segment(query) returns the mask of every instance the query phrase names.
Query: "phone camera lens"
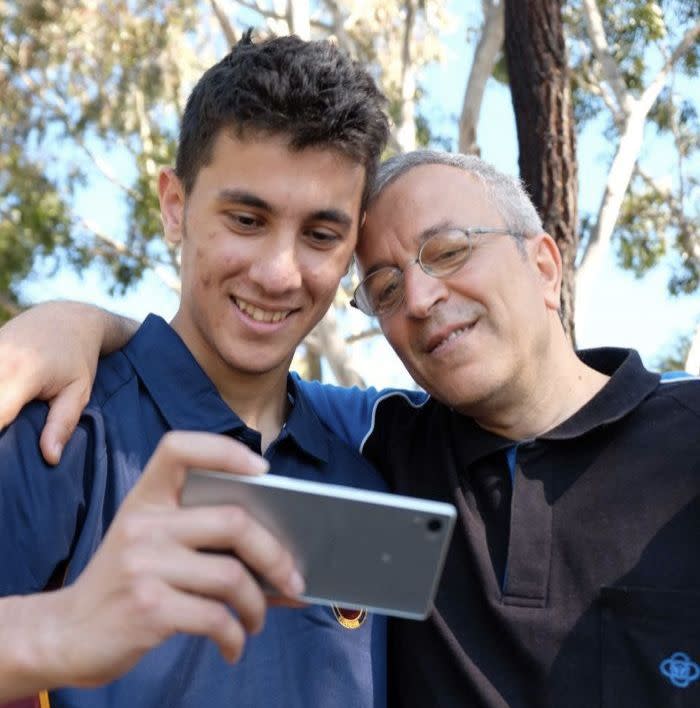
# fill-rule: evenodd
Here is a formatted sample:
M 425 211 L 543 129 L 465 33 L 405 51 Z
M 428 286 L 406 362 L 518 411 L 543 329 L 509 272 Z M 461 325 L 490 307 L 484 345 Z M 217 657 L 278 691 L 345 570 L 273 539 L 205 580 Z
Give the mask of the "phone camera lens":
M 442 521 L 436 518 L 432 518 L 427 523 L 427 527 L 428 531 L 432 533 L 436 533 L 440 531 L 442 527 Z

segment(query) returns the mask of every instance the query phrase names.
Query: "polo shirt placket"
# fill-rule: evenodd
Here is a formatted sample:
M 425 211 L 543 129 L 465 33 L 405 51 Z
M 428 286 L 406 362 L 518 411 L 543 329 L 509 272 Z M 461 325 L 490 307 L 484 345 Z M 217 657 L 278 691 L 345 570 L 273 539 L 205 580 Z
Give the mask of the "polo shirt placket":
M 700 565 L 697 561 L 700 536 L 700 380 L 660 382 L 659 375 L 645 370 L 635 351 L 602 348 L 578 353 L 585 363 L 611 377 L 606 386 L 572 417 L 538 439 L 517 443 L 512 487 L 506 458 L 515 443 L 491 433 L 427 396 L 405 391 L 346 392 L 308 385 L 315 409 L 373 462 L 397 492 L 454 502 L 460 513 L 431 617 L 425 623 L 390 621 L 390 698 L 403 708 L 478 706 L 520 708 L 700 707 Z

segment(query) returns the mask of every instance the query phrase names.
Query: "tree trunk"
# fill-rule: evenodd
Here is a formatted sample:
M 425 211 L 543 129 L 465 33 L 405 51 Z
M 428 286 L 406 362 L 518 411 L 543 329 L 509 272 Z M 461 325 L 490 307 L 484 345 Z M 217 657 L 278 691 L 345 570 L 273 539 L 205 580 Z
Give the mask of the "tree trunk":
M 596 221 L 581 258 L 577 275 L 577 305 L 580 316 L 590 316 L 588 302 L 594 286 L 596 277 L 609 252 L 612 236 L 638 159 L 643 145 L 644 130 L 648 115 L 661 93 L 674 66 L 690 49 L 700 35 L 700 22 L 689 28 L 685 33 L 663 65 L 638 98 L 624 88 L 624 83 L 619 69 L 611 56 L 597 3 L 587 0 L 583 4 L 587 28 L 596 57 L 603 69 L 602 80 L 610 86 L 618 104 L 618 110 L 614 117 L 619 127 L 620 136 L 608 174 Z
M 596 278 L 609 252 L 613 234 L 634 169 L 642 147 L 646 112 L 641 112 L 638 105 L 635 111 L 629 116 L 622 132 L 615 155 L 608 173 L 596 220 L 582 256 L 576 278 L 579 294 L 577 300 L 580 316 L 585 317 L 594 316 L 590 311 L 589 298 L 592 294 Z
M 692 374 L 700 376 L 700 325 L 698 325 L 695 332 L 687 357 L 685 364 L 685 370 Z
M 562 319 L 569 338 L 575 343 L 574 316 L 574 290 L 575 260 L 578 243 L 577 218 L 577 167 L 573 115 L 561 10 L 561 0 L 505 0 L 505 42 L 510 83 L 518 136 L 520 174 L 543 220 L 545 230 L 557 241 L 563 260 Z
M 308 41 L 311 37 L 310 24 L 310 15 L 309 0 L 289 0 L 288 9 L 289 24 L 291 33 L 295 34 L 301 38 Z
M 314 351 L 308 347 L 306 348 L 305 357 L 306 372 L 305 379 L 313 381 L 323 381 L 322 368 L 322 361 L 321 356 L 318 352 Z
M 310 353 L 325 357 L 338 384 L 344 386 L 358 386 L 364 389 L 365 385 L 361 376 L 351 363 L 349 351 L 344 340 L 339 334 L 336 317 L 335 307 L 331 306 L 328 312 L 305 339 L 306 348 Z M 318 380 L 321 380 L 319 371 Z
M 415 0 L 405 0 L 404 7 L 405 12 L 401 60 L 401 112 L 400 123 L 397 128 L 396 137 L 398 144 L 405 153 L 416 149 L 416 124 L 415 117 L 416 83 L 415 68 L 411 54 L 411 49 L 416 12 Z
M 218 22 L 229 48 L 232 48 L 238 41 L 237 33 L 230 21 L 225 11 L 221 7 L 217 0 L 210 0 L 210 4 L 213 12 Z
M 499 53 L 503 45 L 504 31 L 504 6 L 502 0 L 491 0 L 483 3 L 484 9 L 484 21 L 474 57 L 464 97 L 459 126 L 459 149 L 460 153 L 480 155 L 480 151 L 477 142 L 477 129 L 484 91 L 487 82 L 493 71 Z

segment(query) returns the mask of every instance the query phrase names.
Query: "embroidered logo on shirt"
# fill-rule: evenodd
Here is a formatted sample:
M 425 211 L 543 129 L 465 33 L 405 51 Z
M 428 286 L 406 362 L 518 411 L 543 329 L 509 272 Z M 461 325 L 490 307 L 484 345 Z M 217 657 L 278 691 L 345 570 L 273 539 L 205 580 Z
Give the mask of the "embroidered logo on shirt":
M 356 609 L 344 608 L 333 605 L 332 608 L 334 615 L 339 624 L 347 629 L 356 629 L 363 625 L 367 617 L 367 609 Z
M 676 652 L 661 662 L 659 666 L 661 673 L 675 686 L 679 688 L 686 688 L 700 677 L 700 666 L 695 662 L 685 652 Z

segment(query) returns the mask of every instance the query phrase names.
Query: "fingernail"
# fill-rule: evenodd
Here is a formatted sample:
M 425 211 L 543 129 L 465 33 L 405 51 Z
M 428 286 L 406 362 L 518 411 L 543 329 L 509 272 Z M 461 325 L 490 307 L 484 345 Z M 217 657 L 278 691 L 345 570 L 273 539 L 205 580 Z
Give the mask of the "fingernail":
M 294 596 L 300 595 L 304 591 L 305 587 L 305 582 L 303 578 L 299 572 L 295 570 L 292 573 L 288 582 L 288 586 L 290 591 L 290 594 Z
M 51 447 L 52 452 L 57 462 L 59 462 L 62 454 L 63 447 L 60 443 L 56 442 L 58 443 L 54 443 Z

